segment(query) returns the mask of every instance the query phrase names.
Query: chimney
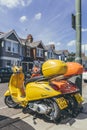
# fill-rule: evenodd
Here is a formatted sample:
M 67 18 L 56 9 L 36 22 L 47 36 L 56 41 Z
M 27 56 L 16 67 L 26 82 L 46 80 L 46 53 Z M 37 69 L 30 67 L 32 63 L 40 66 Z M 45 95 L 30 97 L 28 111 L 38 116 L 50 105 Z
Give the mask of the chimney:
M 52 44 L 50 46 L 52 50 L 55 50 L 55 46 L 56 45 Z
M 27 37 L 27 42 L 32 43 L 33 42 L 33 38 L 31 34 L 30 33 Z

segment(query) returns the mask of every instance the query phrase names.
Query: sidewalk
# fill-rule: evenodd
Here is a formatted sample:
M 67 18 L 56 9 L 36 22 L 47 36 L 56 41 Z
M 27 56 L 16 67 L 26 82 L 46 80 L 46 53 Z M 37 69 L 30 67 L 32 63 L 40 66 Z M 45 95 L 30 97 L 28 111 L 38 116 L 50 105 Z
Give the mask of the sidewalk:
M 2 116 L 3 120 L 0 121 L 0 130 L 59 130 L 57 129 L 64 130 L 86 130 L 87 128 L 86 124 L 87 126 L 87 86 L 86 86 L 84 87 L 83 88 L 83 96 L 85 100 L 84 99 L 83 108 L 84 108 L 82 113 L 81 113 L 75 118 L 68 118 L 62 121 L 58 124 L 53 123 L 49 122 L 47 122 L 41 118 L 42 117 L 36 119 L 34 123 L 33 119 L 33 116 L 28 114 L 25 114 L 21 113 L 14 116 L 10 118 L 8 117 L 3 117 Z M 5 119 L 4 121 L 4 118 L 7 118 Z

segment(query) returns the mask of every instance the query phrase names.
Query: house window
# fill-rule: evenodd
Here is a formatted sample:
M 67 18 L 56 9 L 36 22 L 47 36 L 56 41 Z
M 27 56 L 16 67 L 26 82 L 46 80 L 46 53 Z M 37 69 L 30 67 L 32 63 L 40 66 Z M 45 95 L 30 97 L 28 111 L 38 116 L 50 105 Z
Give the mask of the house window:
M 48 58 L 50 58 L 50 52 L 48 52 Z
M 48 52 L 48 58 L 54 58 L 53 52 L 49 51 Z
M 27 57 L 30 57 L 30 49 L 31 48 L 27 47 Z
M 1 46 L 4 47 L 4 42 L 3 40 Z
M 8 52 L 17 53 L 18 55 L 18 47 L 19 49 L 18 43 L 17 43 L 13 41 L 7 40 L 6 43 L 6 51 Z
M 13 44 L 13 53 L 18 53 L 18 44 L 14 43 Z
M 7 66 L 11 66 L 11 60 L 8 60 L 6 64 Z
M 37 48 L 37 57 L 43 57 L 43 49 L 39 48 Z
M 11 52 L 11 42 L 10 41 L 6 41 L 6 51 Z

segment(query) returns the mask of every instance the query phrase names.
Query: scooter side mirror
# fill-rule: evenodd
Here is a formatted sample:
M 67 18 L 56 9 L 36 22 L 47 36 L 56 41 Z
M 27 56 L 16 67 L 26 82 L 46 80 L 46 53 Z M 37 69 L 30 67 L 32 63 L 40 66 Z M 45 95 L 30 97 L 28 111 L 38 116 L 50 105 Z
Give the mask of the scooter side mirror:
M 22 72 L 22 67 L 20 66 L 21 67 L 15 66 L 13 66 L 12 69 L 13 73 L 17 73 Z

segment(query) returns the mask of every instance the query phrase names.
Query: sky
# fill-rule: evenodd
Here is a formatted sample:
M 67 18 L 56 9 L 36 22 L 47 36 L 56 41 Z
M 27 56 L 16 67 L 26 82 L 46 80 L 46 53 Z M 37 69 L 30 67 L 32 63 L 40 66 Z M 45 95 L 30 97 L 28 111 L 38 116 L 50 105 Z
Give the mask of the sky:
M 43 45 L 54 44 L 55 44 L 55 49 L 58 50 L 67 50 L 70 52 L 76 52 L 76 44 L 75 46 L 76 38 L 76 31 L 72 28 L 72 24 L 71 15 L 76 13 L 76 8 L 75 3 L 76 5 L 76 0 L 0 0 L 0 31 L 3 32 L 7 32 L 14 29 L 20 38 L 27 38 L 28 33 L 29 34 L 32 34 L 34 41 L 36 41 L 43 40 L 41 41 L 45 44 Z M 86 51 L 87 45 L 86 47 L 87 41 L 87 0 L 82 0 L 81 5 L 82 30 L 82 38 L 81 43 L 83 46 L 82 45 L 82 50 L 83 52 Z

